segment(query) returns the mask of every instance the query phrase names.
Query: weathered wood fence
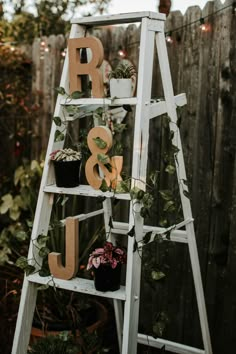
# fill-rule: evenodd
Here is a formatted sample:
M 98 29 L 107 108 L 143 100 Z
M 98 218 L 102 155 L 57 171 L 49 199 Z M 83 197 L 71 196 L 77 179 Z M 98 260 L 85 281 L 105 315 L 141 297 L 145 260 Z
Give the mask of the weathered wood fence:
M 229 5 L 233 2 L 228 0 L 223 4 L 217 0 L 208 3 L 202 11 L 197 7 L 190 7 L 184 16 L 179 12 L 171 13 L 166 22 L 166 32 L 172 31 L 172 43 L 167 42 L 175 94 L 186 92 L 188 101 L 187 107 L 182 109 L 181 133 L 192 201 L 193 213 L 195 220 L 196 232 L 212 340 L 215 354 L 232 354 L 236 347 L 236 275 L 236 121 L 236 14 Z M 142 301 L 140 321 L 140 327 L 150 327 L 150 318 L 155 316 L 160 311 L 167 311 L 170 319 L 167 333 L 168 339 L 182 342 L 190 345 L 201 346 L 201 337 L 189 259 L 187 250 L 183 251 L 184 246 L 180 245 L 169 247 L 160 245 L 157 251 L 156 262 L 163 261 L 169 263 L 168 279 L 157 285 L 150 296 L 150 288 L 145 285 L 142 290 Z M 40 138 L 34 148 L 34 154 L 38 155 L 41 150 L 46 148 L 55 102 L 55 89 L 59 84 L 63 58 L 61 54 L 67 43 L 63 36 L 52 36 L 45 39 L 47 51 L 42 50 L 39 39 L 35 40 L 32 48 L 33 72 L 33 90 L 40 108 L 40 113 L 34 125 L 35 132 Z M 140 33 L 135 24 L 127 27 L 111 27 L 95 30 L 95 34 L 101 39 L 105 48 L 105 58 L 114 67 L 119 60 L 118 49 L 125 49 L 128 59 L 138 66 L 139 37 Z M 150 157 L 154 162 L 161 147 L 161 122 L 154 122 L 151 127 L 151 133 L 155 143 L 150 148 Z M 153 97 L 162 97 L 158 69 L 157 59 L 154 64 L 156 68 L 153 80 Z M 207 31 L 202 31 L 199 27 L 201 17 L 206 17 Z

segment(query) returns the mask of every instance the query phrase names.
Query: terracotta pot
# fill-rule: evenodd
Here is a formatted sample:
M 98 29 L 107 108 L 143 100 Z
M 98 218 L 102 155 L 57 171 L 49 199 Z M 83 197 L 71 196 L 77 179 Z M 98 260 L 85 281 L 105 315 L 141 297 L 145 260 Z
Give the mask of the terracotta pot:
M 101 303 L 97 301 L 93 301 L 97 309 L 98 317 L 98 318 L 94 323 L 90 325 L 86 328 L 89 333 L 92 333 L 96 331 L 102 331 L 108 320 L 108 311 L 105 306 Z M 55 324 L 56 329 L 50 329 L 52 330 L 38 328 L 33 325 L 31 331 L 30 341 L 30 345 L 32 345 L 38 339 L 42 337 L 45 337 L 49 335 L 58 335 L 63 331 L 67 331 L 71 333 L 72 333 L 72 331 L 66 327 L 58 329 L 58 327 L 61 327 L 61 323 L 59 326 Z M 80 340 L 80 331 L 76 329 L 76 339 L 80 345 L 81 343 L 82 345 L 82 337 Z M 88 354 L 93 353 L 97 348 L 92 349 Z M 53 325 L 49 327 L 53 328 Z

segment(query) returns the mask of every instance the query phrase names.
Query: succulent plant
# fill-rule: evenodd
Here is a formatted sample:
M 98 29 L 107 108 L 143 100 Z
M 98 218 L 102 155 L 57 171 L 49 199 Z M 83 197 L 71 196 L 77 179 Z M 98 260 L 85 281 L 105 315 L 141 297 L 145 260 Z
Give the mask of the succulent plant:
M 131 78 L 136 75 L 136 72 L 135 67 L 129 64 L 120 63 L 115 69 L 110 72 L 109 76 L 110 80 L 112 78 L 118 79 L 125 78 Z
M 66 148 L 62 149 L 56 150 L 50 154 L 51 160 L 58 161 L 72 161 L 81 160 L 82 156 L 80 151 L 77 151 L 70 148 Z

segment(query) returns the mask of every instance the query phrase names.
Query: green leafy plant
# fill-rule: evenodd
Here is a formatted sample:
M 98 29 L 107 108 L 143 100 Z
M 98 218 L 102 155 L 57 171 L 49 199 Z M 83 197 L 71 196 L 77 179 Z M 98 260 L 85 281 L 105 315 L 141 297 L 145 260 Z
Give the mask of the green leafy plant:
M 132 65 L 127 64 L 123 63 L 120 63 L 116 68 L 109 73 L 109 77 L 110 79 L 115 78 L 113 79 L 118 79 L 125 78 L 123 79 L 131 78 L 135 76 L 136 76 L 136 71 L 134 66 Z
M 80 151 L 77 151 L 70 148 L 63 148 L 65 149 L 60 149 L 53 152 L 50 155 L 51 160 L 56 161 L 74 161 L 81 160 L 82 156 Z
M 64 354 L 78 354 L 78 353 L 81 349 L 81 347 L 74 343 L 73 339 L 67 332 L 63 332 L 59 335 L 55 336 L 48 336 L 40 338 L 33 344 L 27 352 L 27 354 L 53 354 L 57 353 Z

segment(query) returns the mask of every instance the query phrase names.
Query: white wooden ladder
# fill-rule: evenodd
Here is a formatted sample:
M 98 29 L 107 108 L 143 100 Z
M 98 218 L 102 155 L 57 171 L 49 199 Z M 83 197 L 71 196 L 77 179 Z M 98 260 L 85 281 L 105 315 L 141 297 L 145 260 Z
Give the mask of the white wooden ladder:
M 114 307 L 115 311 L 119 346 L 121 354 L 135 354 L 137 350 L 137 342 L 159 348 L 165 345 L 166 350 L 175 353 L 212 354 L 204 296 L 194 229 L 190 201 L 186 196 L 187 186 L 181 182 L 186 180 L 185 168 L 181 143 L 177 122 L 176 107 L 186 104 L 186 98 L 185 94 L 174 96 L 167 52 L 164 30 L 165 15 L 159 13 L 147 12 L 113 15 L 73 19 L 70 38 L 77 38 L 86 36 L 86 27 L 141 22 L 140 52 L 139 59 L 137 96 L 129 99 L 118 99 L 112 100 L 108 98 L 94 99 L 93 98 L 73 100 L 69 104 L 77 104 L 85 109 L 94 109 L 100 106 L 117 106 L 128 104 L 136 106 L 132 171 L 132 181 L 142 181 L 141 188 L 145 184 L 146 178 L 149 132 L 149 120 L 166 113 L 170 118 L 170 129 L 175 132 L 173 142 L 179 149 L 176 169 L 183 211 L 184 219 L 180 226 L 185 226 L 185 231 L 176 228 L 171 231 L 170 240 L 188 244 L 201 326 L 204 349 L 200 349 L 138 333 L 140 294 L 141 260 L 137 252 L 133 252 L 134 244 L 134 238 L 128 236 L 128 256 L 126 276 L 126 285 L 117 291 L 102 293 L 95 290 L 92 281 L 78 278 L 74 278 L 68 281 L 57 279 L 50 283 L 50 277 L 41 277 L 37 274 L 25 276 L 23 286 L 13 346 L 12 354 L 26 354 L 29 340 L 36 301 L 38 284 L 49 284 L 72 291 L 97 295 L 114 299 Z M 53 175 L 49 161 L 49 156 L 52 151 L 63 147 L 63 142 L 54 142 L 55 124 L 53 124 L 50 135 L 44 170 L 41 183 L 31 239 L 36 241 L 38 234 L 47 234 L 52 206 L 52 196 L 59 193 L 95 197 L 104 196 L 107 200 L 103 203 L 104 207 L 105 224 L 108 230 L 111 213 L 111 196 L 123 200 L 130 200 L 130 194 L 115 194 L 111 192 L 101 192 L 93 189 L 85 184 L 75 188 L 59 188 L 54 184 Z M 162 231 L 162 228 L 143 225 L 143 219 L 139 213 L 133 213 L 132 206 L 130 202 L 129 224 L 113 221 L 112 234 L 125 234 L 135 225 L 136 241 L 142 240 L 144 233 L 148 231 Z M 164 101 L 154 102 L 151 99 L 151 91 L 155 42 L 157 51 L 164 94 Z M 69 86 L 68 77 L 68 56 L 66 56 L 60 85 L 67 90 Z M 54 116 L 61 116 L 65 99 L 59 96 L 56 104 Z M 103 211 L 99 210 L 85 215 L 79 215 L 78 219 L 93 217 Z M 31 241 L 28 258 L 37 257 Z M 124 300 L 124 312 L 121 306 Z

